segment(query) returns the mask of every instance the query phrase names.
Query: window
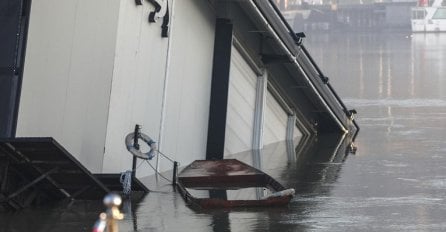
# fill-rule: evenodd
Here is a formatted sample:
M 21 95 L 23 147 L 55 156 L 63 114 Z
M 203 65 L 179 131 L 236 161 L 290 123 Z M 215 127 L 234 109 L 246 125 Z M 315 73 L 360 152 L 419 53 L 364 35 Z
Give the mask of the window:
M 414 9 L 412 12 L 412 19 L 423 19 L 425 18 L 427 13 L 426 10 L 422 9 Z
M 436 9 L 438 10 L 434 13 L 433 18 L 434 19 L 446 19 L 446 8 L 442 9 Z

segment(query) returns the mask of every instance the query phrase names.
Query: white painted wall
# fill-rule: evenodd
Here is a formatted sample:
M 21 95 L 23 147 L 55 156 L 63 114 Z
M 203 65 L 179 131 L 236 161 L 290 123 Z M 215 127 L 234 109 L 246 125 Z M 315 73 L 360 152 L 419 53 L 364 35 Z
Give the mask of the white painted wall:
M 205 159 L 209 110 L 215 23 L 214 14 L 206 1 L 186 0 L 175 0 L 169 4 L 174 13 L 171 17 L 170 38 L 161 38 L 160 22 L 151 24 L 147 22 L 148 14 L 152 6 L 145 2 L 143 6 L 135 6 L 134 1 L 121 1 L 118 35 L 110 108 L 104 165 L 103 172 L 120 172 L 131 168 L 132 157 L 125 147 L 124 139 L 127 134 L 133 131 L 135 123 L 142 124 L 142 131 L 161 143 L 159 150 L 183 164 L 187 164 L 195 159 Z M 154 173 L 147 164 L 143 164 L 138 170 L 138 176 L 144 176 Z M 161 171 L 172 168 L 172 163 L 161 160 L 160 167 Z M 169 66 L 169 70 L 166 75 L 167 52 L 169 39 L 171 44 Z M 167 77 L 166 94 L 165 109 L 162 108 L 164 84 Z M 160 130 L 163 109 L 165 114 L 162 132 Z M 156 161 L 151 161 L 154 166 Z
M 89 169 L 94 172 L 100 171 L 102 167 L 102 156 L 104 147 L 111 82 L 113 71 L 116 31 L 120 0 L 72 0 L 68 1 L 52 0 L 33 1 L 31 10 L 27 49 L 17 129 L 17 137 L 54 137 Z
M 228 103 L 227 120 L 225 140 L 225 156 L 251 150 L 252 146 L 254 121 L 254 117 L 256 90 L 256 85 L 258 78 L 256 74 L 251 68 L 237 49 L 233 46 L 231 58 L 230 81 Z M 266 102 L 264 109 L 263 140 L 263 145 L 265 146 L 282 141 L 286 140 L 286 132 L 288 115 L 269 91 L 267 91 Z M 302 136 L 295 126 L 294 138 Z
M 266 98 L 265 116 L 264 133 L 264 138 L 263 136 L 265 146 L 271 144 L 286 140 L 286 132 L 288 117 L 288 115 L 269 91 Z M 294 134 L 293 139 L 299 138 L 303 135 L 295 125 L 294 127 Z
M 287 120 L 288 116 L 272 95 L 268 92 L 266 99 L 265 115 L 264 134 L 264 146 L 275 142 L 282 141 L 286 139 L 286 132 Z
M 215 28 L 215 14 L 208 1 L 192 0 L 175 0 L 175 13 L 173 21 L 172 42 L 172 57 L 169 70 L 166 109 L 166 115 L 162 140 L 160 150 L 172 156 L 184 166 L 196 159 L 205 159 L 206 151 L 210 101 L 214 46 Z M 172 169 L 172 164 L 164 161 L 161 166 L 161 170 Z
M 230 79 L 228 98 L 227 120 L 225 136 L 225 155 L 233 154 L 252 149 L 252 144 L 254 120 L 254 114 L 255 104 L 257 75 L 250 67 L 236 48 L 233 46 L 231 56 Z
M 124 137 L 133 130 L 136 123 L 142 125 L 142 131 L 161 143 L 159 149 L 184 165 L 194 160 L 205 158 L 210 97 L 215 26 L 215 14 L 207 1 L 189 0 L 170 0 L 171 9 L 170 38 L 161 38 L 161 22 L 148 23 L 147 18 L 153 6 L 146 2 L 141 6 L 136 6 L 134 1 L 118 0 L 78 0 L 66 1 L 42 0 L 33 2 L 32 7 L 26 61 L 17 131 L 19 137 L 34 137 L 52 136 L 92 172 L 120 172 L 130 169 L 132 157 L 125 147 Z M 225 155 L 251 150 L 255 96 L 256 75 L 234 47 L 232 56 L 228 116 L 226 135 Z M 269 96 L 265 114 L 265 145 L 285 139 L 286 115 L 274 99 Z M 145 176 L 154 173 L 145 163 L 138 171 L 138 176 Z M 162 159 L 160 171 L 172 169 L 172 164 Z
M 66 1 L 42 0 L 33 2 L 32 6 L 26 62 L 17 133 L 21 137 L 33 137 L 52 136 L 92 172 L 119 172 L 130 169 L 132 157 L 125 147 L 124 137 L 133 130 L 136 123 L 142 125 L 142 131 L 158 141 L 162 134 L 160 150 L 184 164 L 196 159 L 203 159 L 205 155 L 210 98 L 215 21 L 215 14 L 207 1 L 185 0 L 170 1 L 171 18 L 169 38 L 161 38 L 161 22 L 149 23 L 147 19 L 154 6 L 145 1 L 142 6 L 136 6 L 134 1 L 118 0 L 99 0 L 95 1 L 79 0 Z M 144 164 L 138 172 L 139 177 L 154 173 Z M 172 169 L 171 163 L 161 162 L 161 170 Z M 167 77 L 165 108 L 162 110 L 165 82 Z M 171 44 L 170 62 L 167 61 L 169 39 Z M 167 62 L 170 70 L 166 75 Z M 163 121 L 161 117 L 164 109 L 165 116 Z
M 106 173 L 122 172 L 131 168 L 132 155 L 126 150 L 124 140 L 125 136 L 134 130 L 135 124 L 140 124 L 143 132 L 158 141 L 161 106 L 165 73 L 165 67 L 167 51 L 167 38 L 161 38 L 159 24 L 149 24 L 147 20 L 149 12 L 154 8 L 146 2 L 141 6 L 137 6 L 134 1 L 120 1 L 119 18 L 115 60 L 108 122 L 104 160 L 102 171 Z

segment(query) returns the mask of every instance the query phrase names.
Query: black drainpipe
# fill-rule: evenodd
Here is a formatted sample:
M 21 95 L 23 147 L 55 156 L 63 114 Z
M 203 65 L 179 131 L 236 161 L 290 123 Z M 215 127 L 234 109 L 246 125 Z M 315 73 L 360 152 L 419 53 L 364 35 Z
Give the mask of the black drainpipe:
M 223 159 L 225 138 L 226 120 L 228 101 L 229 81 L 230 75 L 231 53 L 233 33 L 233 24 L 229 19 L 217 18 L 216 25 L 213 62 L 211 93 L 207 142 L 206 159 L 209 160 Z

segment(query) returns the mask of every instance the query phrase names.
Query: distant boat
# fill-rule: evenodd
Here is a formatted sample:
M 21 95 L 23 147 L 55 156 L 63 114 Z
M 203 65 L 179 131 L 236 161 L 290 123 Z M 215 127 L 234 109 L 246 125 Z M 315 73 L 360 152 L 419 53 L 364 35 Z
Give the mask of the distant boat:
M 431 6 L 429 6 L 428 0 L 419 0 L 417 7 L 412 7 L 411 22 L 412 32 L 446 32 L 446 2 L 443 4 L 444 0 L 435 0 Z
M 294 189 L 287 189 L 270 176 L 263 172 L 246 164 L 234 159 L 227 159 L 225 160 L 217 160 L 213 161 L 205 160 L 199 160 L 195 161 L 181 171 L 178 176 L 177 187 L 186 202 L 193 206 L 197 206 L 200 208 L 221 208 L 244 207 L 255 207 L 283 206 L 288 204 L 294 195 Z M 236 194 L 228 193 L 230 191 L 238 192 Z M 238 193 L 243 192 L 243 194 Z

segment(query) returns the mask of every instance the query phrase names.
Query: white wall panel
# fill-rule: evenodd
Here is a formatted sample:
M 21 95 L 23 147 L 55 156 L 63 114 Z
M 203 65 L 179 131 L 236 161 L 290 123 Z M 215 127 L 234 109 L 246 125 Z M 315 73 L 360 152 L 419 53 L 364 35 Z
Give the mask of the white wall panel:
M 119 0 L 99 0 L 95 1 L 81 0 L 63 1 L 51 0 L 33 1 L 31 11 L 26 60 L 25 64 L 17 131 L 17 137 L 53 137 L 92 171 L 96 172 L 101 169 L 105 138 L 111 81 L 113 68 L 116 32 L 119 8 Z
M 163 135 L 160 150 L 167 154 L 171 155 L 183 165 L 186 165 L 196 159 L 204 159 L 206 154 L 207 134 L 212 74 L 212 67 L 215 31 L 215 14 L 207 1 L 185 0 L 175 0 L 175 11 L 173 19 L 173 30 L 171 34 L 172 50 L 167 91 L 166 112 Z M 161 162 L 161 170 L 172 169 L 172 164 L 167 162 Z
M 160 23 L 151 24 L 147 21 L 149 12 L 154 8 L 146 2 L 141 6 L 136 6 L 134 1 L 121 1 L 120 7 L 115 62 L 113 73 L 113 78 L 105 151 L 103 166 L 103 172 L 120 172 L 131 169 L 132 156 L 127 150 L 124 141 L 126 135 L 134 131 L 134 127 L 137 123 L 142 126 L 142 132 L 158 141 L 159 128 L 165 71 L 168 38 L 162 38 L 160 34 Z M 138 175 L 146 175 L 152 171 L 145 165 L 138 170 Z
M 225 139 L 225 155 L 238 153 L 252 149 L 252 143 L 254 120 L 254 113 L 256 92 L 255 94 L 256 86 L 257 76 L 234 46 L 233 46 L 231 57 L 230 79 L 230 83 L 228 97 L 227 121 Z
M 272 95 L 268 92 L 266 99 L 265 115 L 264 134 L 264 144 L 265 146 L 269 144 L 278 142 L 286 140 L 286 132 L 288 115 L 282 108 Z
M 145 0 L 143 6 L 137 6 L 134 1 L 116 0 L 76 0 L 68 1 L 42 0 L 33 2 L 32 6 L 25 67 L 17 131 L 17 136 L 28 137 L 52 136 L 93 172 L 120 172 L 130 169 L 132 157 L 125 147 L 124 137 L 133 130 L 136 123 L 142 125 L 142 132 L 161 142 L 159 149 L 184 165 L 195 159 L 205 159 L 210 98 L 215 27 L 215 14 L 208 1 L 186 0 L 170 0 L 171 13 L 170 38 L 161 38 L 161 21 L 152 24 L 147 21 L 149 13 L 154 7 Z M 252 140 L 256 82 L 257 76 L 234 47 L 231 62 L 229 100 L 225 147 L 225 154 L 238 153 L 252 149 Z M 284 139 L 286 123 L 283 111 L 274 100 L 268 97 L 265 115 L 265 145 Z M 146 164 L 138 170 L 138 177 L 154 173 Z M 169 162 L 161 162 L 161 171 L 173 168 Z M 167 62 L 169 39 L 170 43 L 170 60 Z M 166 97 L 163 109 L 164 93 Z
M 174 12 L 171 16 L 170 30 L 170 38 L 161 37 L 161 21 L 154 23 L 147 23 L 148 15 L 152 8 L 150 4 L 144 2 L 143 6 L 135 6 L 134 1 L 121 1 L 118 39 L 111 98 L 110 114 L 104 163 L 104 172 L 118 172 L 130 169 L 132 157 L 125 147 L 124 139 L 127 134 L 133 131 L 135 124 L 142 124 L 142 131 L 161 143 L 159 149 L 184 165 L 196 159 L 203 159 L 205 155 L 209 109 L 215 22 L 214 14 L 210 9 L 206 1 L 184 0 L 176 0 L 169 3 Z M 145 176 L 154 173 L 147 164 L 143 164 L 138 170 L 138 176 Z M 165 117 L 162 121 L 164 84 L 167 77 L 165 112 Z M 160 167 L 161 171 L 173 168 L 171 163 L 163 161 Z M 169 38 L 171 43 L 169 63 L 167 60 Z M 165 71 L 167 62 L 170 67 L 167 75 Z M 163 121 L 163 131 L 159 132 Z M 161 133 L 163 138 L 158 138 Z M 155 167 L 155 159 L 152 163 Z
M 242 152 L 252 149 L 252 145 L 254 121 L 254 116 L 256 91 L 257 75 L 251 68 L 237 49 L 233 47 L 232 51 L 230 77 L 230 84 L 228 102 L 227 122 L 225 140 L 225 156 Z M 267 91 L 266 102 L 264 109 L 263 142 L 264 146 L 286 140 L 286 132 L 288 115 L 273 96 Z M 301 137 L 300 132 L 295 128 L 294 137 Z

